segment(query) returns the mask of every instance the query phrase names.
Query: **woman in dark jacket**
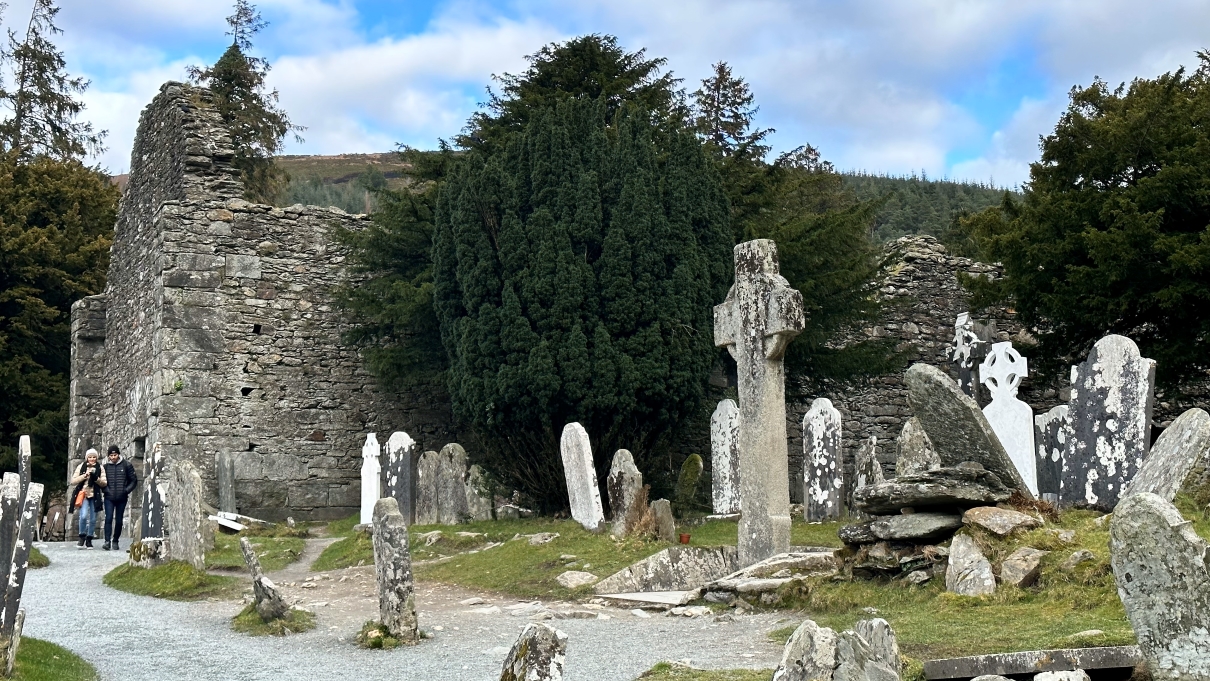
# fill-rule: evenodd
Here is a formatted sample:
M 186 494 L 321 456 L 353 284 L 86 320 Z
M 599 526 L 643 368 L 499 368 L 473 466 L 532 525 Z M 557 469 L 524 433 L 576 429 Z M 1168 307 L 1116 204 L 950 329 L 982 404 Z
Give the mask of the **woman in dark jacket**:
M 95 530 L 97 512 L 102 508 L 102 498 L 101 491 L 107 484 L 105 473 L 98 461 L 99 455 L 95 449 L 88 449 L 85 455 L 85 461 L 78 466 L 69 483 L 75 485 L 71 497 L 74 508 L 78 514 L 78 528 L 79 532 L 78 549 L 93 549 L 92 541 Z

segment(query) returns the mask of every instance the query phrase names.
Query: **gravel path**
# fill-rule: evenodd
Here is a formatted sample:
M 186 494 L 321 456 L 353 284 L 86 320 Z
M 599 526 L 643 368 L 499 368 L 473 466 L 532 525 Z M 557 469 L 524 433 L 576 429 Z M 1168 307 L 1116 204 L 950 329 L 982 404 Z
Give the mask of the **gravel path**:
M 361 650 L 350 642 L 360 623 L 376 617 L 376 604 L 370 596 L 371 568 L 336 571 L 318 588 L 294 591 L 304 601 L 331 598 L 330 605 L 315 607 L 319 625 L 313 631 L 284 638 L 253 638 L 230 631 L 229 621 L 243 606 L 235 601 L 182 603 L 131 595 L 103 586 L 102 576 L 126 558 L 125 552 L 77 551 L 73 543 L 53 543 L 42 549 L 53 562 L 49 568 L 29 571 L 22 601 L 27 613 L 25 634 L 60 644 L 95 664 L 103 679 L 130 681 L 170 679 L 218 681 L 272 679 L 307 681 L 336 677 L 361 680 L 438 679 L 453 681 L 495 681 L 509 647 L 528 620 L 503 613 L 479 614 L 458 602 L 471 596 L 482 596 L 488 605 L 509 606 L 514 600 L 441 585 L 418 584 L 418 600 L 422 628 L 435 635 L 418 646 L 387 651 Z M 598 611 L 609 619 L 570 619 L 547 622 L 568 633 L 567 681 L 629 681 L 661 660 L 688 660 L 695 666 L 706 668 L 773 668 L 780 656 L 780 647 L 767 642 L 766 632 L 788 623 L 771 614 L 737 616 L 734 622 L 714 623 L 712 619 L 654 616 L 646 620 L 621 609 L 609 608 Z M 89 624 L 80 632 L 81 610 Z M 337 594 L 345 584 L 350 594 Z M 296 567 L 287 574 L 304 574 Z

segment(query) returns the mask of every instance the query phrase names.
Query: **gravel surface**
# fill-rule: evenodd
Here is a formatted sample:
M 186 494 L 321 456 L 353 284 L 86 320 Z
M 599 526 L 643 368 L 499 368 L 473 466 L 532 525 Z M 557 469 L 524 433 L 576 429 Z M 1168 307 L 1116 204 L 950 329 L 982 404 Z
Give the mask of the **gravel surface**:
M 287 590 L 316 611 L 318 626 L 313 631 L 284 638 L 254 638 L 231 631 L 228 622 L 244 605 L 234 601 L 181 603 L 127 594 L 102 585 L 102 576 L 126 558 L 125 552 L 77 551 L 73 543 L 53 543 L 42 549 L 53 563 L 47 568 L 29 571 L 23 595 L 26 634 L 62 645 L 95 664 L 103 679 L 128 681 L 173 679 L 228 680 L 343 678 L 361 680 L 429 679 L 483 681 L 498 679 L 503 659 L 528 618 L 508 614 L 514 599 L 421 582 L 418 592 L 421 628 L 435 635 L 418 646 L 387 651 L 358 649 L 351 641 L 361 623 L 377 616 L 370 567 L 335 571 L 315 588 Z M 792 623 L 772 614 L 736 616 L 733 622 L 715 623 L 711 617 L 688 618 L 659 615 L 643 618 L 621 609 L 597 608 L 598 619 L 566 619 L 547 621 L 570 635 L 565 677 L 569 681 L 629 681 L 662 660 L 687 660 L 701 668 L 773 668 L 782 650 L 765 638 L 769 630 Z M 475 595 L 486 601 L 470 607 L 459 602 Z M 299 566 L 273 576 L 302 576 Z M 550 603 L 551 609 L 585 608 L 579 605 Z

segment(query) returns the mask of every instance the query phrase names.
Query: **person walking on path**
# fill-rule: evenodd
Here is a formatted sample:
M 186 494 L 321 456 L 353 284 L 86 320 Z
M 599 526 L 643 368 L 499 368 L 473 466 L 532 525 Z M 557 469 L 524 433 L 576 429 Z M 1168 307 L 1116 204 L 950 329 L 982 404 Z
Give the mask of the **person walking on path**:
M 92 541 L 95 528 L 97 511 L 101 508 L 101 491 L 107 484 L 104 470 L 98 462 L 99 455 L 95 449 L 88 449 L 85 454 L 85 461 L 80 464 L 69 482 L 76 486 L 72 491 L 73 508 L 78 514 L 79 541 L 77 545 L 78 549 L 93 549 Z
M 108 450 L 107 459 L 102 468 L 106 483 L 104 491 L 105 533 L 105 541 L 102 547 L 105 550 L 120 550 L 119 542 L 122 530 L 123 517 L 128 500 L 138 481 L 133 465 L 127 460 L 122 458 L 118 445 L 111 445 Z

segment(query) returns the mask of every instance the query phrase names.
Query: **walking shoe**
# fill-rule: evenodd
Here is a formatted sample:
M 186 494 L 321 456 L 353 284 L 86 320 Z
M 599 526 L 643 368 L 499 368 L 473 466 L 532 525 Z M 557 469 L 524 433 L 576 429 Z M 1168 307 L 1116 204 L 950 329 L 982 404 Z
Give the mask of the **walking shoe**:
M 77 544 L 77 549 L 83 549 L 85 542 L 85 535 L 80 534 Z
M 105 542 L 102 547 L 103 550 L 107 551 L 111 550 L 111 543 L 109 542 Z
M 112 550 L 116 551 L 120 551 L 121 550 L 117 539 L 112 542 Z
M 94 548 L 92 542 L 93 537 L 92 536 L 88 536 L 85 540 L 85 548 L 88 549 L 92 549 Z

